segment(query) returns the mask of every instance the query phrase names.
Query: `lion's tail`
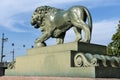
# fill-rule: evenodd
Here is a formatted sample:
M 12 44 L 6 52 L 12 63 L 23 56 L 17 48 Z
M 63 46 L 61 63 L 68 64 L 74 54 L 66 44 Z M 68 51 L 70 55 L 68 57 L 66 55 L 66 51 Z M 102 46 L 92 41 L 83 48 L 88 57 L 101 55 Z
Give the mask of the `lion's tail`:
M 88 19 L 88 26 L 90 29 L 90 36 L 92 36 L 92 19 L 91 15 L 89 11 L 85 6 L 84 9 L 87 15 Z

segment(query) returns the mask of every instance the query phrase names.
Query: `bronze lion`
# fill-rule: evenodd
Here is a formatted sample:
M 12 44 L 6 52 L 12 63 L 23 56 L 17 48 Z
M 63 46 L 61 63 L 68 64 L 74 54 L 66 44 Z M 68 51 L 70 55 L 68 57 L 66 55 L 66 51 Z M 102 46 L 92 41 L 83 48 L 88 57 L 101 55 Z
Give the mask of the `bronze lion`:
M 46 46 L 46 45 L 45 41 L 51 37 L 54 38 L 58 39 L 57 40 L 57 44 L 63 44 L 64 42 L 64 38 L 67 30 L 69 30 L 72 26 L 76 35 L 76 40 L 74 41 L 85 42 L 90 43 L 92 30 L 92 19 L 89 11 L 86 7 L 82 6 L 74 6 L 65 11 L 65 10 L 60 9 L 48 6 L 42 6 L 37 8 L 36 9 L 33 13 L 32 17 L 31 24 L 32 25 L 36 28 L 40 28 L 42 33 L 42 36 L 40 38 L 36 39 L 35 44 L 36 42 L 36 47 L 45 46 Z M 83 39 L 81 35 L 81 30 L 83 30 L 84 34 L 84 35 Z

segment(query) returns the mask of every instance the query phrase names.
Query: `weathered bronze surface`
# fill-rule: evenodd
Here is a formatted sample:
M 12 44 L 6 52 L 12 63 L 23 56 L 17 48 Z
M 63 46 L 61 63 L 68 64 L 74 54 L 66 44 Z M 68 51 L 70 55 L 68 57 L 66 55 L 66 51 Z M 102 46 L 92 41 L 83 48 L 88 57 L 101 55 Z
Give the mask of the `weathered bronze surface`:
M 42 32 L 42 36 L 35 41 L 36 47 L 41 47 L 46 46 L 46 45 L 45 41 L 51 37 L 56 38 L 57 42 L 57 44 L 63 44 L 64 42 L 64 38 L 67 30 L 68 30 L 72 27 L 74 27 L 74 31 L 76 35 L 76 40 L 74 41 L 83 42 L 89 43 L 91 39 L 92 25 L 92 21 L 91 16 L 89 11 L 86 7 L 82 6 L 74 6 L 65 11 L 61 9 L 53 8 L 55 7 L 46 6 L 42 6 L 37 8 L 36 9 L 33 14 L 32 17 L 31 24 L 36 28 L 40 28 L 41 32 Z M 81 34 L 81 30 L 83 30 L 84 34 L 84 38 L 82 38 Z M 88 20 L 88 25 L 86 22 L 87 18 Z

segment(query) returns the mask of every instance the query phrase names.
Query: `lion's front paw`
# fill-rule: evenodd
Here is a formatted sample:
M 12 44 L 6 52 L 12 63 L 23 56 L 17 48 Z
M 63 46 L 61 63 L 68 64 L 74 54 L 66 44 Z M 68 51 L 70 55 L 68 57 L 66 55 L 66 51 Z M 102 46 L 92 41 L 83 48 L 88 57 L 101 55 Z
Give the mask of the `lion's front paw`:
M 46 45 L 46 43 L 44 42 L 37 42 L 36 44 L 35 42 L 35 47 L 45 47 Z

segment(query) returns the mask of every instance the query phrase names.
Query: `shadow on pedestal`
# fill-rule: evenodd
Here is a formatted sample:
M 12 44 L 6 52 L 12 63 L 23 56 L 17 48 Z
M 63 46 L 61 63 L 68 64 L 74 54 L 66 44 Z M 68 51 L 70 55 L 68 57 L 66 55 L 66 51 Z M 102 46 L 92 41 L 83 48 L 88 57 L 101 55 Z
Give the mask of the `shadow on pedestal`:
M 96 78 L 120 78 L 120 68 L 106 67 L 97 67 L 95 68 Z

